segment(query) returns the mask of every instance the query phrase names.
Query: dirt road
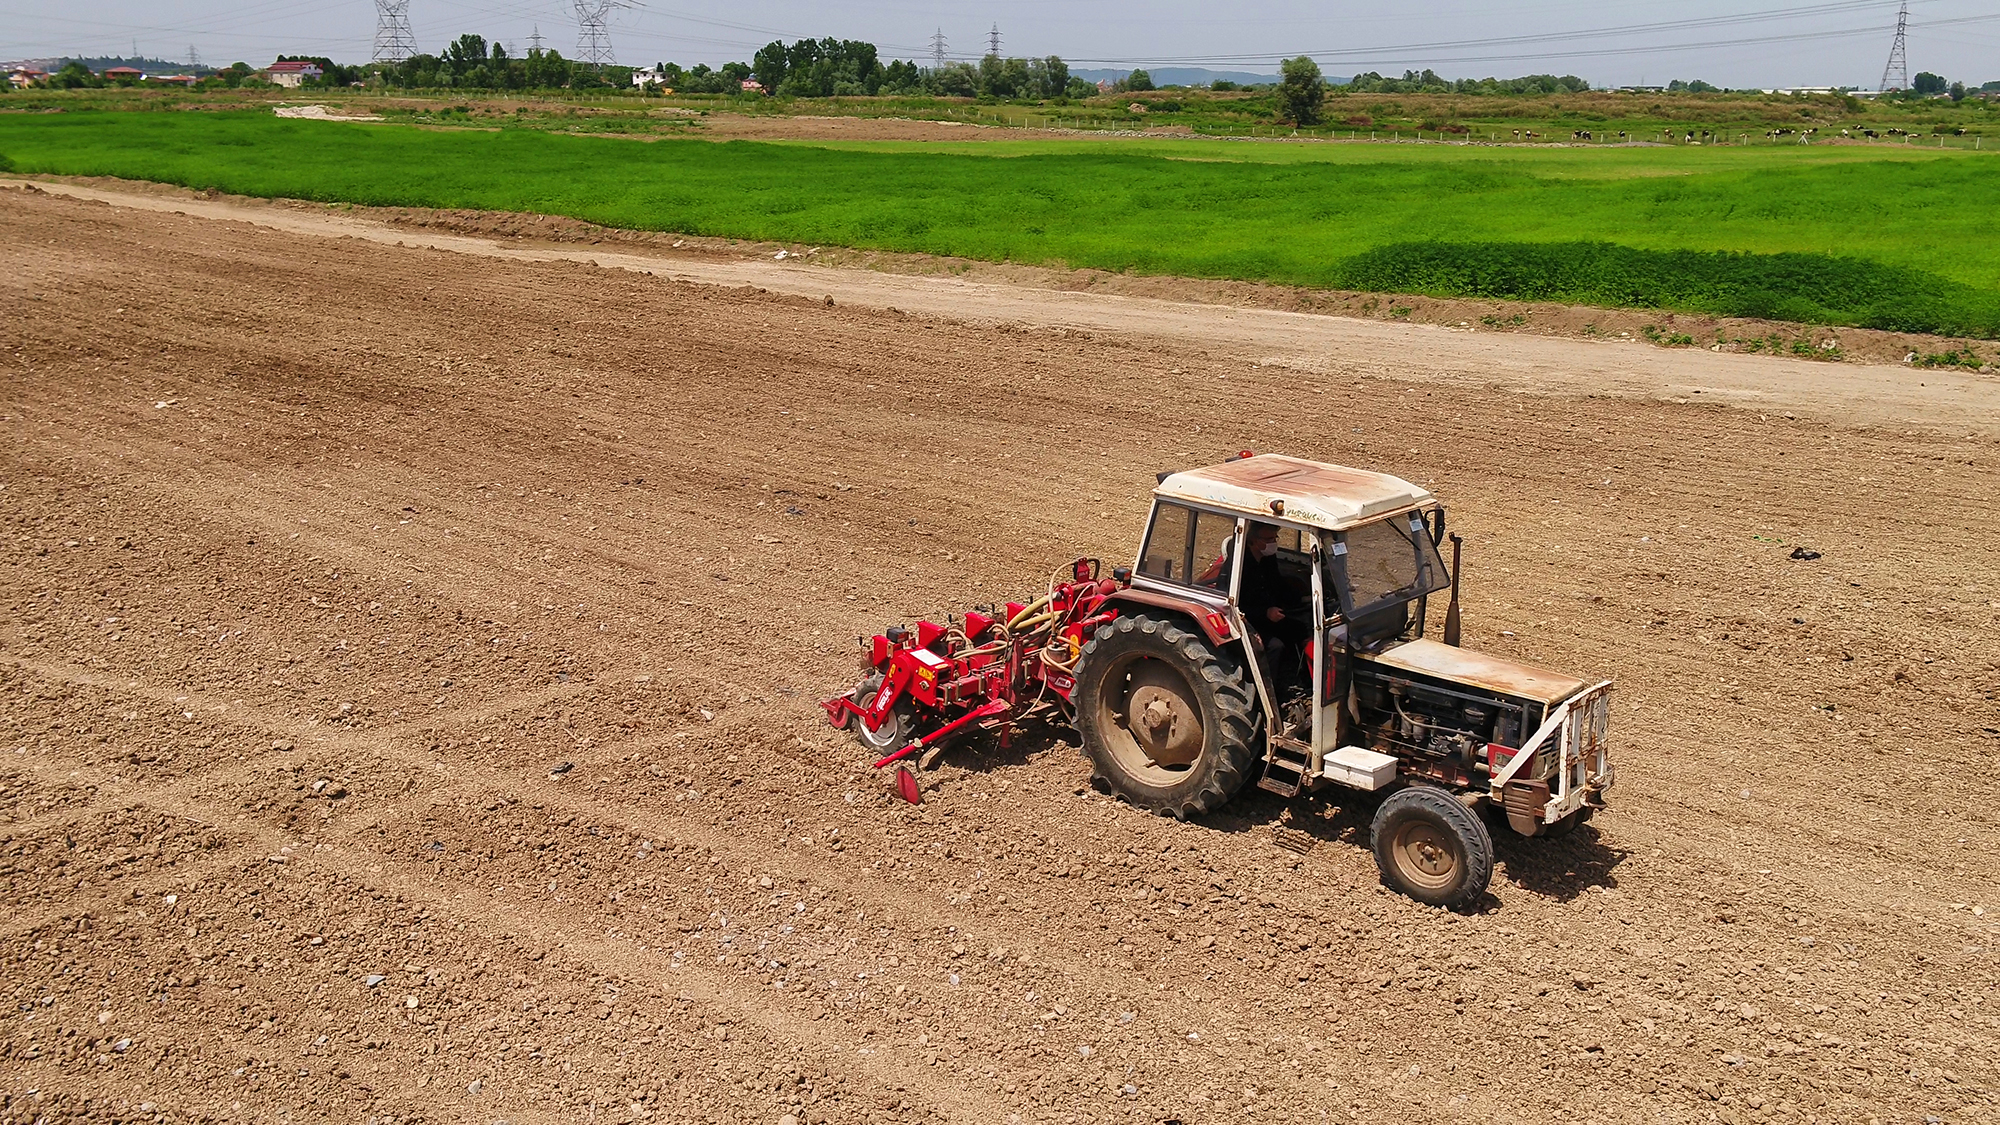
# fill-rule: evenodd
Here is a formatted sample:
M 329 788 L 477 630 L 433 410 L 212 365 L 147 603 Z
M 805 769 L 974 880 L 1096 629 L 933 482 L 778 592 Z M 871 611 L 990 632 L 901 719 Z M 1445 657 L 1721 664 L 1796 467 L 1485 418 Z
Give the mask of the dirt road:
M 13 191 L 0 193 L 0 511 L 6 519 L 0 713 L 0 949 L 11 1004 L 0 1040 L 0 1121 L 59 1120 L 1359 1121 L 1996 1121 L 2000 721 L 1991 383 L 1929 394 L 1893 373 L 1583 346 L 1338 324 L 1286 352 L 1256 317 L 1155 309 L 1108 321 L 1101 305 L 987 293 L 969 310 L 914 285 L 869 308 L 870 278 L 782 268 L 735 289 L 527 254 L 463 253 Z M 1033 589 L 1076 551 L 1128 556 L 1154 473 L 1246 446 L 1367 465 L 1435 487 L 1469 538 L 1467 643 L 1618 683 L 1616 809 L 1565 841 L 1503 841 L 1491 901 L 1465 916 L 1422 908 L 1377 888 L 1360 803 L 1289 806 L 1251 794 L 1207 824 L 1150 819 L 1094 791 L 1061 730 L 948 754 L 920 808 L 900 805 L 812 704 L 852 680 L 857 633 Z M 1788 396 L 1748 410 L 1673 390 L 1693 357 L 1707 386 Z M 1280 823 L 1319 840 L 1304 856 L 1272 845 Z

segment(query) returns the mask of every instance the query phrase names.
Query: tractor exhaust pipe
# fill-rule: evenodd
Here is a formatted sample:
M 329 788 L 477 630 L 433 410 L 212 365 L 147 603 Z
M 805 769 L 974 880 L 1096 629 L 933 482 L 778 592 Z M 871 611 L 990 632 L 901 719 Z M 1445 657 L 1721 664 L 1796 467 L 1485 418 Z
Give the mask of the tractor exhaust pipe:
M 1443 643 L 1455 647 L 1460 645 L 1462 631 L 1460 601 L 1460 582 L 1462 547 L 1462 537 L 1454 532 L 1449 536 L 1453 549 L 1450 576 L 1450 595 L 1444 625 Z

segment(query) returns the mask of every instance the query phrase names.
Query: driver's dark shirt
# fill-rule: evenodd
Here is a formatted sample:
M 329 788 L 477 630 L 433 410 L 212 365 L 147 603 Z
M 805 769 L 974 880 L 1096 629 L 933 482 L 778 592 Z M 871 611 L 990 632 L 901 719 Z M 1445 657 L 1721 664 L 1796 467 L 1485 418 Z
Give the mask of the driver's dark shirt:
M 1275 625 L 1269 618 L 1268 610 L 1275 607 L 1290 613 L 1291 598 L 1276 557 L 1258 557 L 1253 554 L 1244 568 L 1239 589 L 1239 604 L 1247 622 L 1260 634 L 1272 634 Z M 1234 560 L 1230 558 L 1223 563 L 1216 584 L 1226 592 L 1229 572 Z M 1233 555 L 1236 545 L 1232 542 L 1229 552 Z

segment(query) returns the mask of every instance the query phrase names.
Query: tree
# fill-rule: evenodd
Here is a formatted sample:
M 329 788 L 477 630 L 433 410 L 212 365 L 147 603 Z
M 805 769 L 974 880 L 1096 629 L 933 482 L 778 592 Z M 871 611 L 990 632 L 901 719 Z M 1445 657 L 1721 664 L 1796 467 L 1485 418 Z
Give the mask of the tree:
M 980 72 L 969 64 L 962 62 L 953 62 L 946 65 L 943 69 L 933 72 L 930 77 L 931 90 L 939 96 L 974 97 L 980 93 Z
M 776 92 L 787 78 L 789 53 L 781 41 L 773 41 L 757 51 L 752 59 L 751 66 L 757 80 L 769 91 Z
M 1277 92 L 1277 109 L 1280 117 L 1291 121 L 1298 126 L 1309 126 L 1320 122 L 1326 87 L 1319 65 L 1307 55 L 1285 60 L 1280 65 L 1281 79 Z
M 923 90 L 923 76 L 913 61 L 896 60 L 889 63 L 884 69 L 881 84 L 878 88 L 882 93 L 913 93 Z
M 1141 69 L 1135 69 L 1125 78 L 1121 84 L 1124 90 L 1133 92 L 1150 91 L 1155 89 L 1155 85 L 1148 71 Z
M 1953 82 L 1949 90 L 1949 96 L 1954 102 L 1963 101 L 1967 96 L 1967 90 L 1963 82 Z
M 472 34 L 464 34 L 446 47 L 441 57 L 448 64 L 455 75 L 462 75 L 485 62 L 488 56 L 487 45 L 483 37 Z
M 1942 76 L 1927 71 L 1916 74 L 1912 85 L 1913 91 L 1920 96 L 1931 96 L 1945 93 L 1949 84 Z
M 1049 56 L 1044 59 L 1030 59 L 1025 63 L 1029 89 L 1025 93 L 1040 99 L 1053 99 L 1065 96 L 1069 82 L 1069 70 L 1066 63 L 1058 56 Z
M 102 81 L 80 62 L 72 60 L 63 66 L 47 80 L 50 86 L 60 89 L 74 89 L 86 87 L 102 86 Z

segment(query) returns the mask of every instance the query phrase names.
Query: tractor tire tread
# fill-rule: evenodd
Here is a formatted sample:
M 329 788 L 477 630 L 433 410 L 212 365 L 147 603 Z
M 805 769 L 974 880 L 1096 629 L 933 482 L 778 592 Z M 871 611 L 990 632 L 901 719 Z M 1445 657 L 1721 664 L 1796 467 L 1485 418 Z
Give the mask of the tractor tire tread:
M 1222 808 L 1242 787 L 1256 758 L 1255 740 L 1257 728 L 1254 699 L 1242 666 L 1226 654 L 1215 651 L 1201 636 L 1176 622 L 1147 615 L 1132 615 L 1101 625 L 1080 652 L 1077 668 L 1087 669 L 1094 654 L 1121 634 L 1137 633 L 1156 640 L 1180 657 L 1208 690 L 1217 716 L 1220 754 L 1200 786 L 1177 799 L 1154 802 L 1138 800 L 1120 790 L 1097 755 L 1090 752 L 1090 735 L 1084 731 L 1083 709 L 1077 708 L 1078 727 L 1083 754 L 1092 762 L 1092 778 L 1136 806 L 1183 821 Z
M 1492 838 L 1483 821 L 1447 790 L 1434 785 L 1416 784 L 1393 792 L 1377 810 L 1371 829 L 1371 844 L 1384 884 L 1409 897 L 1448 909 L 1459 909 L 1481 898 L 1490 884 L 1494 861 Z M 1413 888 L 1397 885 L 1387 853 L 1389 844 L 1385 830 L 1404 808 L 1413 808 L 1432 814 L 1458 837 L 1465 849 L 1466 878 L 1457 887 L 1439 895 L 1425 896 Z

